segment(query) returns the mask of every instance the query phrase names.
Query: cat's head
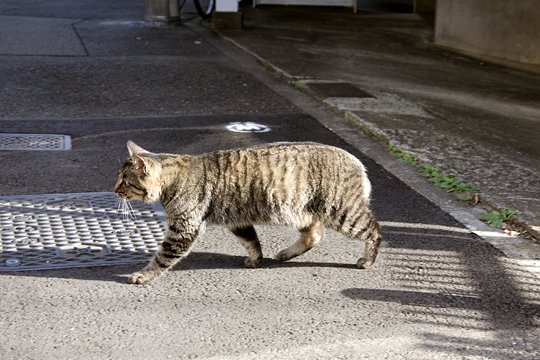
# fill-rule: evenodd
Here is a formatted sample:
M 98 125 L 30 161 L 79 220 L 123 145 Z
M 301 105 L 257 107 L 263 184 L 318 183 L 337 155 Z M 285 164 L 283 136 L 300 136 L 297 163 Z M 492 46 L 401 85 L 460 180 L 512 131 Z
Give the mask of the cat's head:
M 120 169 L 118 172 L 118 178 L 114 190 L 117 195 L 123 198 L 131 200 L 141 200 L 145 202 L 150 203 L 158 201 L 161 193 L 161 173 L 162 167 L 158 155 L 147 151 L 137 145 L 133 141 L 128 141 L 127 146 L 129 153 L 129 158 Z

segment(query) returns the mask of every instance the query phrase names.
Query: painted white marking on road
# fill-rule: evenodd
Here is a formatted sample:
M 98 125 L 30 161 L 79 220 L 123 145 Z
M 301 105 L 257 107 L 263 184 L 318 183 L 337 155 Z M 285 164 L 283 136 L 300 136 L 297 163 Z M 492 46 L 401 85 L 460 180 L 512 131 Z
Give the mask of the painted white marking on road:
M 437 230 L 454 232 L 463 233 L 471 233 L 471 231 L 465 228 L 433 224 L 414 223 L 383 221 L 378 222 L 383 226 L 397 228 L 405 228 L 422 229 Z
M 232 122 L 226 125 L 227 130 L 234 132 L 245 133 L 262 133 L 271 131 L 270 127 L 269 127 L 265 125 L 252 122 Z

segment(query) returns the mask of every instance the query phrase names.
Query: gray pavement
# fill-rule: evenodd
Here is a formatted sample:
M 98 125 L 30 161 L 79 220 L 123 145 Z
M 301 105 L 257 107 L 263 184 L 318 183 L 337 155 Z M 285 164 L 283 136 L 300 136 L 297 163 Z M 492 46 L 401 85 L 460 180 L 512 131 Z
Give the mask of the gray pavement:
M 200 358 L 205 359 L 537 359 L 540 354 L 540 282 L 537 250 L 529 244 L 497 234 L 491 237 L 502 241 L 494 246 L 475 234 L 486 231 L 474 218 L 474 211 L 432 186 L 386 152 L 379 143 L 355 130 L 352 125 L 317 101 L 269 73 L 249 55 L 214 35 L 196 20 L 177 28 L 149 28 L 141 22 L 143 4 L 131 1 L 37 1 L 13 0 L 0 3 L 0 18 L 42 24 L 39 46 L 27 39 L 29 30 L 0 21 L 0 43 L 8 33 L 11 45 L 0 52 L 0 132 L 65 134 L 72 136 L 72 150 L 53 152 L 16 151 L 0 153 L 1 195 L 95 192 L 110 191 L 115 181 L 115 170 L 126 156 L 125 143 L 130 139 L 154 151 L 197 153 L 210 150 L 285 140 L 314 140 L 348 149 L 367 165 L 374 189 L 373 209 L 383 225 L 384 244 L 380 263 L 371 271 L 360 271 L 354 267 L 360 245 L 329 231 L 320 246 L 293 261 L 281 265 L 271 258 L 298 235 L 291 229 L 267 226 L 258 227 L 265 257 L 261 269 L 242 269 L 244 251 L 229 232 L 211 226 L 189 256 L 164 278 L 149 287 L 127 285 L 127 276 L 141 265 L 0 273 L 1 353 L 5 359 L 113 358 L 118 359 Z M 271 132 L 256 134 L 227 132 L 226 123 L 251 120 L 271 127 Z M 404 105 L 413 121 L 426 110 L 403 95 L 386 93 L 377 98 Z M 473 216 L 469 223 L 456 221 L 457 213 Z M 265 36 L 252 44 L 260 46 L 271 39 Z M 64 41 L 60 47 L 54 42 L 54 34 Z M 295 46 L 285 46 L 286 51 L 296 51 Z M 84 54 L 73 54 L 82 47 Z

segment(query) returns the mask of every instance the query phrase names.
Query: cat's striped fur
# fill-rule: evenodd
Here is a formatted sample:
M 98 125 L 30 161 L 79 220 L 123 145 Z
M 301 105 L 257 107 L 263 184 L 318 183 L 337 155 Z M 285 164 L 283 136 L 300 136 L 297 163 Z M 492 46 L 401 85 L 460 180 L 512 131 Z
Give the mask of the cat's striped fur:
M 369 209 L 371 186 L 362 163 L 356 158 L 342 149 L 315 143 L 277 143 L 242 149 L 211 152 L 195 156 L 189 155 L 153 154 L 132 143 L 128 141 L 129 159 L 120 170 L 114 191 L 121 197 L 152 202 L 160 201 L 166 209 L 168 228 L 165 238 L 157 253 L 146 267 L 130 277 L 130 282 L 140 284 L 149 283 L 171 267 L 186 254 L 194 241 L 204 230 L 206 223 L 225 225 L 236 235 L 249 254 L 244 264 L 250 267 L 258 267 L 262 259 L 261 248 L 253 224 L 269 223 L 293 226 L 300 231 L 300 240 L 277 254 L 277 260 L 285 261 L 302 254 L 317 244 L 323 236 L 323 225 L 331 228 L 349 237 L 361 240 L 365 242 L 364 257 L 357 261 L 358 268 L 369 268 L 376 261 L 381 240 L 379 225 Z

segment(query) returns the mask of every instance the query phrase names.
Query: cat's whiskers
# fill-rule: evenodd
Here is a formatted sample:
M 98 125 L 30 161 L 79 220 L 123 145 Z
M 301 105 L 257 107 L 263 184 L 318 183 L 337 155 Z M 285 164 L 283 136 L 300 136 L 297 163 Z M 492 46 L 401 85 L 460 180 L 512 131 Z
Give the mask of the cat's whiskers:
M 125 220 L 136 220 L 135 211 L 132 206 L 128 199 L 124 197 L 119 197 L 117 200 L 118 210 L 122 215 L 122 219 Z
M 116 200 L 117 211 L 120 212 L 122 212 L 122 199 L 121 197 L 117 197 Z
M 125 198 L 126 212 L 126 214 L 129 220 L 136 220 L 135 211 L 127 198 Z

